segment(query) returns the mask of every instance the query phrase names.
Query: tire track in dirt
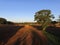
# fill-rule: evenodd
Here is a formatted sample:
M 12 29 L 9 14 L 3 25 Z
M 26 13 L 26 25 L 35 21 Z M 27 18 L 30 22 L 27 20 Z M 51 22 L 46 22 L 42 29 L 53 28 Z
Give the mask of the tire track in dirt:
M 17 31 L 15 35 L 10 38 L 5 45 L 47 45 L 47 39 L 43 33 L 41 32 L 43 31 L 40 31 L 33 27 L 29 25 L 25 25 L 24 27 Z

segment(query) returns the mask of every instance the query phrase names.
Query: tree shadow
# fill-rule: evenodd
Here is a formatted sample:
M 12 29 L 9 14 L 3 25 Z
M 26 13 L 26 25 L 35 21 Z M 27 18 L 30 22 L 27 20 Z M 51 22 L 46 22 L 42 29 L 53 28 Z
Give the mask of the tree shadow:
M 17 31 L 23 27 L 24 26 L 11 26 L 7 25 L 9 26 L 0 26 L 0 42 L 5 42 L 14 35 Z
M 50 26 L 46 28 L 46 32 L 47 32 L 56 36 L 60 38 L 60 27 Z M 40 26 L 32 26 L 35 28 L 39 30 L 42 30 L 42 27 Z
M 42 30 L 42 26 L 32 26 L 38 30 Z
M 46 32 L 47 32 L 56 36 L 59 38 L 60 38 L 60 27 L 56 27 L 50 26 L 46 28 Z

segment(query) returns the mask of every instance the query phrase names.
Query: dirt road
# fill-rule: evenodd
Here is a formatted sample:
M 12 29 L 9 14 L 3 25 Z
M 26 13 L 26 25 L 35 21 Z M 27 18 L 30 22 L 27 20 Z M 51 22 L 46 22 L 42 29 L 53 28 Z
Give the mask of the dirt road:
M 45 36 L 42 32 L 43 31 L 40 31 L 33 27 L 29 25 L 25 25 L 25 26 L 17 31 L 16 34 L 11 37 L 5 44 L 6 45 L 47 45 L 47 40 Z

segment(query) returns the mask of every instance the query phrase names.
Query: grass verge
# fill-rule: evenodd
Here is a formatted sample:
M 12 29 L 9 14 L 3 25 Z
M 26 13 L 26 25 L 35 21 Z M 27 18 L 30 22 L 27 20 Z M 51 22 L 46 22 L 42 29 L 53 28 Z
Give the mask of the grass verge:
M 48 40 L 48 44 L 51 45 L 60 45 L 60 39 L 54 35 L 49 33 L 45 31 L 41 31 L 44 33 Z

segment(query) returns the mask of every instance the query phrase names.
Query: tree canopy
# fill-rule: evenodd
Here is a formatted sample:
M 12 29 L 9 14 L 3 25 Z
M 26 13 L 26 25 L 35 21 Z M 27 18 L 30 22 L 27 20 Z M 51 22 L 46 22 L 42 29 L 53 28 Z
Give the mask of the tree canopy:
M 15 24 L 13 22 L 9 21 L 8 21 L 4 18 L 0 18 L 0 24 Z
M 52 19 L 53 18 L 55 17 L 51 14 L 51 10 L 41 10 L 37 12 L 36 12 L 34 16 L 34 20 L 40 23 L 44 31 L 45 29 L 48 25 L 49 24 L 51 23 Z
M 4 18 L 0 18 L 0 24 L 6 24 L 7 22 L 8 21 Z

